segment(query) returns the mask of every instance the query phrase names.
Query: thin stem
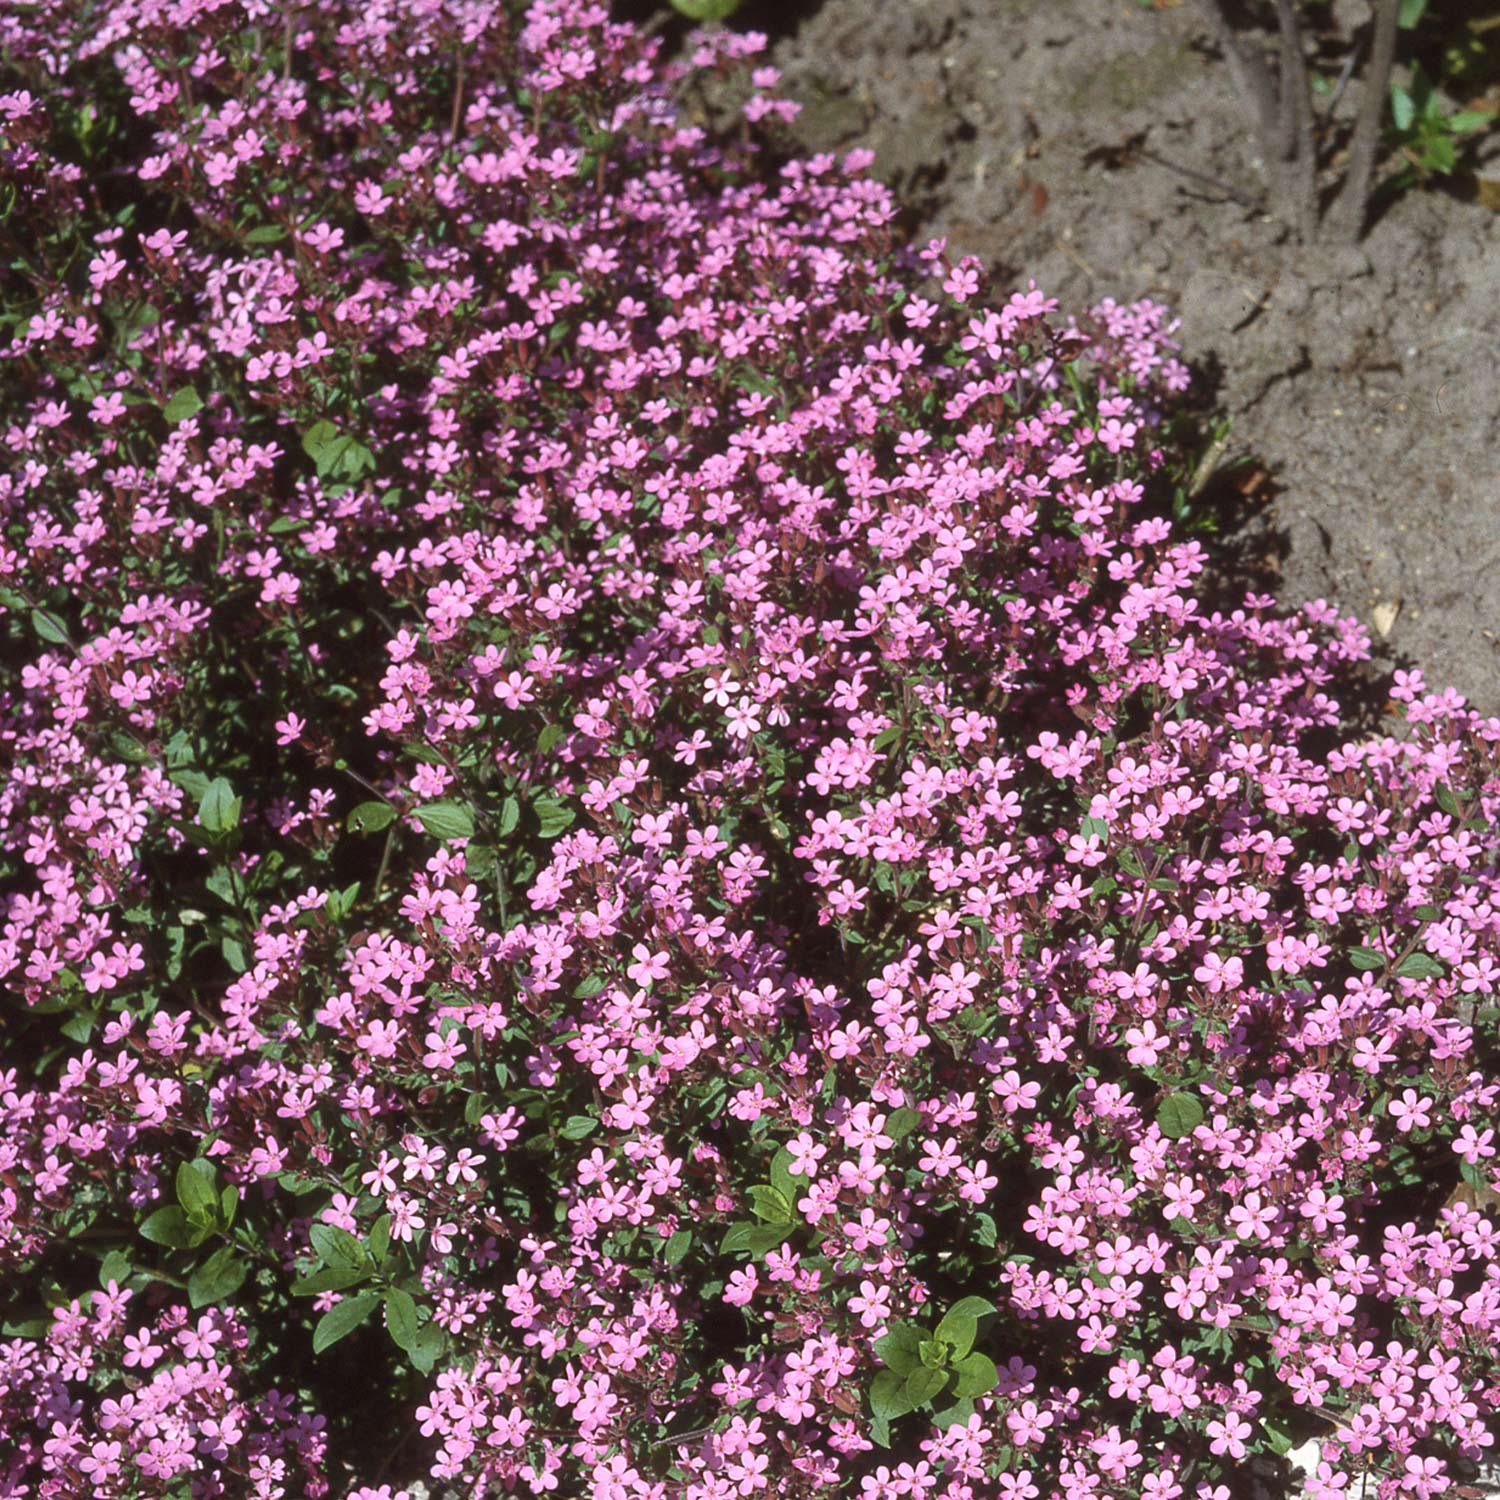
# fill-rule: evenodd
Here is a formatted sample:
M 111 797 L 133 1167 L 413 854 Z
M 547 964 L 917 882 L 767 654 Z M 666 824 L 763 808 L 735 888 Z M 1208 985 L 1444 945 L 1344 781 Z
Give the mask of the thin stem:
M 1335 233 L 1349 241 L 1357 241 L 1363 232 L 1397 42 L 1399 0 L 1372 0 L 1374 7 L 1374 42 L 1359 112 L 1351 141 L 1349 160 L 1343 187 L 1331 218 Z
M 1236 86 L 1251 110 L 1262 148 L 1270 149 L 1276 141 L 1279 110 L 1277 94 L 1269 71 L 1260 57 L 1242 47 L 1230 28 L 1223 7 L 1223 0 L 1202 0 L 1202 6 L 1225 57 Z
M 1364 50 L 1364 39 L 1362 36 L 1355 44 L 1346 60 L 1337 83 L 1323 111 L 1323 119 L 1331 120 L 1353 75 Z
M 372 901 L 378 903 L 382 890 L 388 867 L 392 845 L 397 825 L 393 822 L 388 831 L 383 845 L 381 858 L 372 895 Z
M 465 55 L 460 51 L 457 61 L 450 125 L 450 143 L 456 143 L 459 138 L 463 121 L 463 99 L 465 83 L 466 63 Z
M 1281 128 L 1285 136 L 1283 158 L 1289 165 L 1287 175 L 1293 213 L 1299 233 L 1306 239 L 1315 235 L 1317 210 L 1316 151 L 1310 83 L 1301 34 L 1293 0 L 1277 0 L 1277 13 L 1281 42 Z
M 1232 184 L 1211 175 L 1170 160 L 1151 150 L 1143 148 L 1139 153 L 1142 159 L 1147 160 L 1200 184 L 1218 191 L 1226 198 L 1252 211 L 1259 211 L 1263 206 L 1262 202 Z

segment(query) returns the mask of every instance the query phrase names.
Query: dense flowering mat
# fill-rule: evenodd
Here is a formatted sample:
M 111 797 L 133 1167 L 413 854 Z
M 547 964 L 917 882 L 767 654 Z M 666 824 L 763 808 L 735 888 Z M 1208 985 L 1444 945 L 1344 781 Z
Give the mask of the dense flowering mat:
M 1492 1444 L 1497 1412 L 1497 723 L 1399 673 L 1384 727 L 1353 731 L 1338 705 L 1368 647 L 1361 628 L 1322 606 L 1287 616 L 1262 597 L 1216 612 L 1194 594 L 1205 556 L 1161 519 L 1185 372 L 1161 307 L 1106 305 L 1068 322 L 1038 290 L 991 289 L 977 264 L 902 246 L 893 202 L 859 157 L 782 162 L 767 133 L 785 111 L 753 38 L 718 33 L 669 70 L 635 31 L 582 1 L 381 0 L 273 7 L 255 0 L 46 0 L 0 14 L 0 632 L 0 914 L 0 1497 L 393 1496 L 414 1479 L 467 1493 L 696 1500 L 765 1496 L 1231 1499 L 1295 1442 L 1322 1440 L 1313 1498 L 1459 1495 Z M 739 78 L 737 126 L 710 133 L 708 108 Z

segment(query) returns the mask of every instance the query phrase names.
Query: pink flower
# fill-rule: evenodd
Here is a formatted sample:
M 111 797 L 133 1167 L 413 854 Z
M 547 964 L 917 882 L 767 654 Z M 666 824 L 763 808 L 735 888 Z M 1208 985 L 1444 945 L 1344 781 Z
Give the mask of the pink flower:
M 849 1307 L 860 1315 L 861 1325 L 868 1330 L 880 1327 L 890 1319 L 890 1288 L 878 1287 L 869 1280 L 861 1280 L 859 1294 L 849 1299 Z
M 306 730 L 306 721 L 295 714 L 289 714 L 276 722 L 274 726 L 277 732 L 277 744 L 283 747 L 297 741 Z
M 1424 1098 L 1411 1088 L 1404 1090 L 1400 1098 L 1392 1100 L 1389 1107 L 1390 1114 L 1396 1121 L 1400 1132 L 1409 1133 L 1415 1129 L 1425 1129 L 1431 1125 L 1432 1100 Z
M 827 1154 L 827 1147 L 817 1142 L 815 1138 L 804 1130 L 786 1144 L 791 1158 L 787 1170 L 794 1176 L 816 1177 L 818 1164 Z
M 142 1330 L 134 1334 L 128 1333 L 124 1335 L 125 1352 L 123 1362 L 127 1368 L 137 1366 L 144 1370 L 152 1367 L 165 1351 L 163 1347 L 154 1343 L 150 1330 Z

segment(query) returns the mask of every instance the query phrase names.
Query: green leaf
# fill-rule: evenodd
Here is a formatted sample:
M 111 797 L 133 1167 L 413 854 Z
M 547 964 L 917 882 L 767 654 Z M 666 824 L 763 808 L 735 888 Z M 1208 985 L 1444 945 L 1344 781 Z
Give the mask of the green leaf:
M 663 1256 L 665 1263 L 669 1265 L 677 1265 L 683 1260 L 691 1246 L 692 1234 L 690 1230 L 680 1228 L 668 1239 Z
M 320 1354 L 353 1331 L 368 1318 L 382 1299 L 377 1293 L 364 1293 L 353 1298 L 342 1301 L 325 1313 L 313 1331 L 313 1354 Z
M 721 1240 L 719 1250 L 721 1254 L 730 1254 L 749 1250 L 752 1237 L 760 1227 L 751 1221 L 737 1221 L 729 1226 Z
M 330 920 L 339 921 L 352 909 L 360 888 L 360 882 L 356 881 L 342 890 L 331 893 L 328 897 L 324 909 Z
M 575 988 L 572 995 L 576 998 L 589 998 L 598 994 L 605 989 L 608 982 L 604 976 L 593 975 L 584 979 Z
M 222 1247 L 195 1269 L 188 1282 L 188 1293 L 191 1306 L 195 1309 L 225 1301 L 233 1296 L 245 1281 L 249 1269 L 245 1262 L 237 1257 L 233 1246 Z
M 597 1117 L 586 1115 L 572 1115 L 559 1130 L 559 1135 L 568 1140 L 581 1140 L 598 1128 L 601 1122 Z
M 1393 120 L 1398 131 L 1404 132 L 1410 129 L 1415 115 L 1415 104 L 1410 93 L 1398 84 L 1393 83 L 1391 87 L 1391 103 Z
M 910 1400 L 906 1388 L 907 1377 L 891 1369 L 883 1369 L 876 1374 L 870 1388 L 870 1402 L 873 1415 L 888 1422 L 906 1414 L 914 1409 L 917 1403 Z M 919 1366 L 914 1373 L 922 1373 Z
M 994 1314 L 995 1308 L 982 1298 L 972 1297 L 964 1299 L 953 1306 L 939 1323 L 935 1332 L 936 1338 L 946 1340 L 953 1345 L 955 1359 L 962 1359 L 972 1348 L 978 1329 L 980 1319 Z
M 1117 864 L 1128 874 L 1138 878 L 1145 878 L 1145 870 L 1134 850 L 1128 847 L 1121 850 L 1116 857 Z
M 194 415 L 203 408 L 204 403 L 193 386 L 185 386 L 176 391 L 162 408 L 163 417 L 170 423 L 176 424 L 186 420 Z
M 275 243 L 284 238 L 287 232 L 283 225 L 271 224 L 266 224 L 257 226 L 247 231 L 243 237 L 246 244 L 253 245 L 259 245 Z
M 303 436 L 302 445 L 304 452 L 321 467 L 321 456 L 338 437 L 337 429 L 331 422 L 321 420 L 313 424 Z
M 443 1329 L 436 1324 L 428 1323 L 421 1328 L 412 1348 L 408 1352 L 414 1366 L 419 1372 L 425 1375 L 429 1373 L 447 1347 L 447 1338 Z
M 1486 111 L 1460 111 L 1449 116 L 1446 123 L 1449 130 L 1455 134 L 1468 134 L 1488 127 L 1495 122 L 1495 116 Z
M 1373 948 L 1358 946 L 1348 950 L 1348 956 L 1353 967 L 1362 971 L 1368 971 L 1385 967 L 1386 957 Z
M 1095 817 L 1087 816 L 1082 819 L 1081 832 L 1083 837 L 1097 836 L 1103 843 L 1107 844 L 1109 837 L 1109 825 L 1105 820 Z
M 322 1263 L 332 1268 L 347 1269 L 363 1269 L 368 1267 L 369 1257 L 364 1247 L 356 1236 L 340 1226 L 321 1222 L 310 1225 L 309 1238 Z
M 771 1162 L 768 1175 L 772 1186 L 779 1192 L 789 1205 L 794 1206 L 801 1195 L 801 1189 L 790 1171 L 792 1153 L 785 1148 L 778 1150 Z
M 499 836 L 504 837 L 513 832 L 519 823 L 520 813 L 520 805 L 518 799 L 512 795 L 505 798 L 501 809 L 499 821 Z
M 97 1011 L 89 1010 L 76 1013 L 58 1027 L 62 1035 L 73 1041 L 83 1044 L 88 1042 L 98 1018 Z
M 1483 1162 L 1473 1163 L 1462 1159 L 1460 1166 L 1460 1174 L 1464 1182 L 1478 1191 L 1488 1190 L 1490 1186 L 1490 1173 Z
M 99 1284 L 102 1289 L 107 1289 L 109 1282 L 113 1281 L 122 1287 L 132 1273 L 132 1267 L 128 1256 L 121 1249 L 114 1249 L 109 1252 L 101 1263 L 99 1273 Z
M 1412 29 L 1418 25 L 1427 9 L 1429 0 L 1400 0 L 1397 18 L 1399 28 L 1405 30 Z
M 9 1338 L 40 1340 L 45 1338 L 53 1325 L 49 1318 L 38 1317 L 5 1322 L 0 1325 L 0 1335 Z
M 395 809 L 386 801 L 372 800 L 363 803 L 354 808 L 348 816 L 347 826 L 350 831 L 361 832 L 379 832 L 388 827 L 395 819 Z
M 975 1240 L 982 1248 L 992 1248 L 996 1245 L 998 1237 L 998 1231 L 996 1223 L 992 1216 L 984 1212 L 978 1212 L 973 1216 L 976 1223 Z
M 538 799 L 532 804 L 539 823 L 541 837 L 550 839 L 560 835 L 573 825 L 575 818 L 575 813 L 569 805 L 555 798 L 543 797 Z
M 945 1368 L 934 1369 L 924 1365 L 910 1371 L 905 1380 L 905 1395 L 913 1408 L 924 1405 L 943 1390 L 949 1382 L 949 1371 Z
M 390 1247 L 390 1237 L 391 1215 L 388 1213 L 380 1215 L 372 1227 L 369 1238 L 369 1252 L 377 1263 L 383 1263 L 387 1258 Z
M 957 1376 L 956 1394 L 960 1398 L 970 1398 L 988 1393 L 998 1384 L 998 1372 L 992 1360 L 982 1353 L 973 1352 L 955 1363 L 954 1371 Z
M 1434 789 L 1434 797 L 1440 809 L 1452 817 L 1460 820 L 1463 815 L 1462 807 L 1453 790 L 1444 783 L 1440 783 Z
M 1180 1139 L 1191 1134 L 1204 1119 L 1203 1106 L 1195 1095 L 1179 1091 L 1167 1095 L 1159 1104 L 1156 1122 L 1162 1134 L 1170 1140 Z
M 315 1180 L 300 1178 L 289 1172 L 282 1172 L 276 1179 L 278 1184 L 296 1197 L 302 1197 L 325 1190 L 325 1185 Z
M 901 1106 L 889 1115 L 883 1128 L 883 1133 L 894 1142 L 900 1141 L 923 1122 L 924 1117 L 921 1111 L 907 1106 Z
M 217 1221 L 219 1201 L 215 1170 L 209 1162 L 198 1161 L 179 1163 L 175 1177 L 175 1184 L 178 1201 L 188 1219 L 212 1222 Z
M 956 1360 L 965 1357 L 972 1347 L 978 1332 L 978 1320 L 965 1310 L 956 1307 L 948 1312 L 940 1322 L 935 1333 L 935 1338 L 951 1347 L 952 1358 Z
M 965 1425 L 974 1412 L 974 1404 L 970 1398 L 963 1398 L 956 1401 L 950 1406 L 934 1414 L 933 1422 L 942 1432 L 956 1425 Z
M 235 1219 L 240 1196 L 238 1188 L 231 1185 L 223 1188 L 220 1194 L 219 1205 L 219 1219 L 221 1227 L 226 1231 L 231 1227 Z
M 745 1247 L 753 1258 L 758 1259 L 762 1258 L 771 1251 L 780 1249 L 786 1242 L 789 1232 L 788 1227 L 779 1225 L 752 1225 L 746 1238 Z
M 874 1350 L 884 1364 L 903 1376 L 920 1364 L 920 1345 L 924 1337 L 923 1331 L 916 1325 L 909 1322 L 902 1322 L 891 1326 L 887 1333 L 874 1342 Z
M 293 1296 L 312 1295 L 326 1291 L 341 1291 L 367 1280 L 372 1272 L 368 1269 L 336 1267 L 330 1268 L 325 1267 L 308 1275 L 297 1278 L 291 1283 L 290 1290 Z
M 197 818 L 201 826 L 213 833 L 227 833 L 235 828 L 240 820 L 242 806 L 241 799 L 234 794 L 231 784 L 221 776 L 210 782 L 199 803 Z
M 772 1224 L 790 1224 L 793 1220 L 792 1208 L 786 1197 L 776 1188 L 768 1184 L 756 1184 L 748 1189 L 754 1211 L 758 1217 Z
M 425 831 L 431 835 L 445 841 L 472 838 L 474 833 L 474 816 L 466 805 L 445 801 L 425 805 L 417 809 L 415 815 Z
M 1261 1420 L 1261 1424 L 1268 1437 L 1270 1447 L 1275 1454 L 1282 1456 L 1290 1453 L 1295 1444 L 1290 1430 L 1280 1422 L 1268 1417 Z
M 565 731 L 563 726 L 555 723 L 544 726 L 537 737 L 536 749 L 539 754 L 546 755 L 564 737 Z
M 416 1344 L 419 1332 L 418 1316 L 416 1303 L 409 1293 L 397 1287 L 391 1287 L 386 1290 L 384 1298 L 384 1318 L 387 1330 L 395 1344 L 404 1352 L 410 1353 Z
M 31 623 L 37 635 L 43 640 L 52 644 L 67 644 L 68 636 L 66 631 L 53 615 L 39 607 L 31 610 Z
M 346 478 L 353 480 L 374 471 L 377 466 L 377 461 L 374 453 L 368 446 L 350 437 L 338 454 L 339 467 Z
M 953 1305 L 952 1312 L 963 1312 L 979 1321 L 996 1315 L 997 1309 L 992 1303 L 981 1297 L 969 1295 Z
M 925 1368 L 933 1370 L 943 1370 L 947 1368 L 952 1347 L 948 1342 L 933 1338 L 922 1340 L 919 1345 L 919 1361 Z
M 1427 954 L 1419 951 L 1408 955 L 1395 969 L 1394 973 L 1399 977 L 1418 980 L 1443 977 L 1447 972 L 1444 965 Z
M 184 1248 L 190 1243 L 190 1234 L 186 1218 L 181 1208 L 176 1206 L 169 1206 L 156 1210 L 139 1225 L 139 1235 L 152 1242 L 173 1248 Z

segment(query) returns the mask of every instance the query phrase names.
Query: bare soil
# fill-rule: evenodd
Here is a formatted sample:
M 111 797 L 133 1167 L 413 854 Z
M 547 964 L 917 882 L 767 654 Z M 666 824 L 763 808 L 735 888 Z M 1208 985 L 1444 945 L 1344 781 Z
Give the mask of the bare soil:
M 1179 311 L 1186 353 L 1233 423 L 1228 451 L 1257 459 L 1208 491 L 1226 558 L 1248 587 L 1272 586 L 1288 604 L 1323 597 L 1364 620 L 1388 665 L 1420 666 L 1433 686 L 1452 684 L 1486 712 L 1500 712 L 1500 233 L 1489 208 L 1431 188 L 1392 197 L 1359 244 L 1301 244 L 1265 197 L 1248 123 L 1200 10 L 1192 2 L 1149 9 L 1136 0 L 805 0 L 799 9 L 781 6 L 774 53 L 789 94 L 805 106 L 795 130 L 804 151 L 874 149 L 877 172 L 912 204 L 914 235 L 946 234 L 954 251 L 979 255 L 1003 283 L 1033 279 L 1066 307 L 1149 295 Z M 1336 170 L 1340 123 L 1358 106 L 1357 78 L 1331 115 L 1326 146 Z M 1335 0 L 1333 17 L 1346 34 L 1367 20 L 1360 0 Z

